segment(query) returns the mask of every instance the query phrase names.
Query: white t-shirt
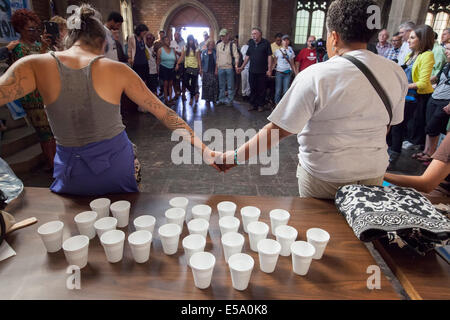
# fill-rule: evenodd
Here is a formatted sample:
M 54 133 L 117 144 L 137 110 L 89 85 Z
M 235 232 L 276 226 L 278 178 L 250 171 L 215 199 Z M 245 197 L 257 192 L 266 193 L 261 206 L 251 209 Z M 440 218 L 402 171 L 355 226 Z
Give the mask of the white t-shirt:
M 241 49 L 241 53 L 243 56 L 244 58 L 246 55 L 246 53 L 249 47 L 246 43 L 245 45 L 243 45 Z M 250 59 L 249 61 L 245 67 L 244 70 L 248 70 L 250 66 Z
M 411 50 L 407 41 L 405 41 L 402 45 L 399 52 L 398 57 L 398 65 L 402 66 L 403 65 L 405 64 L 405 60 L 407 55 L 411 52 Z
M 291 70 L 292 69 L 289 62 L 284 58 L 284 55 L 287 55 L 288 59 L 290 60 L 294 58 L 295 54 L 292 48 L 288 46 L 288 49 L 282 48 L 278 49 L 274 54 L 277 59 L 277 65 L 276 70 L 280 72 L 283 72 L 287 70 Z
M 112 32 L 105 26 L 104 26 L 106 34 L 106 38 L 107 44 L 105 50 L 105 57 L 106 57 L 113 60 L 118 61 L 118 57 L 116 43 L 112 35 Z
M 172 40 L 170 44 L 170 48 L 173 48 L 179 56 L 181 54 L 183 50 L 183 49 L 186 45 L 185 41 L 183 39 L 179 44 L 176 40 Z
M 149 74 L 157 74 L 157 68 L 155 55 L 156 55 L 154 51 L 154 47 L 153 45 L 150 49 L 146 44 L 146 48 L 149 53 L 149 58 L 148 62 L 149 66 Z
M 335 56 L 328 61 L 310 66 L 297 76 L 289 89 L 268 119 L 279 127 L 292 133 L 298 134 L 299 150 L 299 161 L 302 167 L 313 176 L 324 181 L 343 183 L 380 177 L 385 173 L 388 163 L 386 137 L 389 115 L 381 99 L 371 84 L 361 71 L 349 61 L 344 58 Z M 404 106 L 408 83 L 405 73 L 397 64 L 367 50 L 356 50 L 348 53 L 363 62 L 373 73 L 387 94 L 392 106 L 393 117 L 391 126 L 403 121 Z

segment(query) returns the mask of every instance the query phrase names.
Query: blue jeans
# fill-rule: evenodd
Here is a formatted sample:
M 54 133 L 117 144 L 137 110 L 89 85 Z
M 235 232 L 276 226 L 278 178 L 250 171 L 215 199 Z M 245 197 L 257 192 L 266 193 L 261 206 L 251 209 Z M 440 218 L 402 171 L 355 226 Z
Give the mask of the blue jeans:
M 276 80 L 275 99 L 275 103 L 278 104 L 281 99 L 287 91 L 289 88 L 291 77 L 291 73 L 287 74 L 276 71 Z
M 234 70 L 232 69 L 219 69 L 218 71 L 219 87 L 219 102 L 222 102 L 227 104 L 233 102 L 235 93 L 234 82 Z M 225 97 L 225 90 L 227 90 L 228 96 L 229 97 Z

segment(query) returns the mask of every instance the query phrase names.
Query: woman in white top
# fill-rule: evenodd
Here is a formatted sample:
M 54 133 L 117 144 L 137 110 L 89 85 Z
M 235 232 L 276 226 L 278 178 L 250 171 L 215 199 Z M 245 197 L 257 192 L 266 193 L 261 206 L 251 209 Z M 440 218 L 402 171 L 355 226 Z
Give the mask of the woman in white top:
M 297 74 L 294 62 L 295 54 L 293 50 L 290 46 L 290 39 L 288 35 L 284 35 L 282 38 L 282 44 L 281 48 L 274 53 L 276 69 L 275 103 L 278 104 L 283 96 L 287 91 L 289 87 L 291 79 L 293 73 Z
M 408 81 L 401 67 L 393 62 L 367 50 L 367 44 L 377 30 L 368 28 L 367 22 L 370 17 L 368 7 L 376 5 L 375 0 L 336 0 L 331 3 L 327 15 L 327 51 L 330 59 L 325 62 L 313 65 L 302 72 L 296 77 L 291 87 L 268 118 L 270 122 L 251 139 L 237 150 L 228 152 L 223 156 L 226 161 L 224 171 L 257 155 L 253 150 L 263 153 L 277 144 L 279 140 L 296 133 L 300 147 L 297 173 L 300 197 L 311 197 L 332 199 L 340 186 L 355 183 L 381 185 L 388 163 L 386 136 L 389 129 L 390 117 L 379 95 L 367 78 L 354 64 L 340 56 L 349 54 L 364 63 L 372 72 L 387 94 L 392 106 L 392 125 L 400 123 L 403 119 L 404 98 L 407 92 Z

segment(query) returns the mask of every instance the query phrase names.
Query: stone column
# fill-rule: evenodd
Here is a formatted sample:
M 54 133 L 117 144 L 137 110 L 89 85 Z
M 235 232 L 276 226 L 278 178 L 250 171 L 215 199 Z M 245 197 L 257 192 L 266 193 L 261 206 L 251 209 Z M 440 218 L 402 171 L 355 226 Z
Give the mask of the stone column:
M 251 36 L 251 29 L 254 27 L 260 27 L 262 30 L 264 39 L 268 37 L 270 32 L 270 12 L 272 0 L 240 0 L 239 32 L 239 37 L 242 45 L 246 43 Z
M 418 24 L 424 24 L 426 17 L 430 0 L 393 0 L 392 3 L 390 12 L 389 16 L 389 20 L 387 29 L 391 35 L 398 31 L 398 26 L 402 23 L 408 21 L 412 21 Z

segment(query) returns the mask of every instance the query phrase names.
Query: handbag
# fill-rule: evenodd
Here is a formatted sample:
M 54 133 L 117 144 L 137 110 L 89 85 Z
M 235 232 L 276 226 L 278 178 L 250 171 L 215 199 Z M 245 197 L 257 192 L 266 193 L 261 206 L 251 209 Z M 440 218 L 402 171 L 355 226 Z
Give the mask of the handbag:
M 200 69 L 196 68 L 187 67 L 185 70 L 186 73 L 193 76 L 197 76 L 199 72 L 199 70 Z
M 401 248 L 406 248 L 415 252 L 422 256 L 437 247 L 441 247 L 450 244 L 450 219 L 438 211 L 427 198 L 412 188 L 393 186 L 386 187 L 376 186 L 348 185 L 339 188 L 336 194 L 335 203 L 338 210 L 344 217 L 358 239 L 367 242 L 382 238 L 387 238 L 390 244 L 396 244 Z

